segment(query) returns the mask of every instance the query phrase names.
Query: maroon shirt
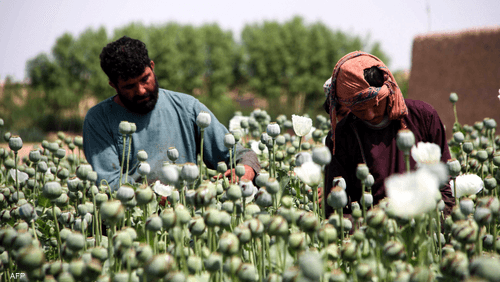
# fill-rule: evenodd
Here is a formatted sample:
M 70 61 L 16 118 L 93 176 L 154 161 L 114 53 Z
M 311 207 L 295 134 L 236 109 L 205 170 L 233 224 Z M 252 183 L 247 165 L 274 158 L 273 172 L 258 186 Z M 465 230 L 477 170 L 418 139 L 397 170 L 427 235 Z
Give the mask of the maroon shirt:
M 393 174 L 406 172 L 404 153 L 398 149 L 396 142 L 397 133 L 401 126 L 400 120 L 393 120 L 383 129 L 373 129 L 350 113 L 347 117 L 338 123 L 336 129 L 336 144 L 335 155 L 325 169 L 325 181 L 326 191 L 330 191 L 332 187 L 332 181 L 335 176 L 342 176 L 346 181 L 346 191 L 350 201 L 360 201 L 362 190 L 361 183 L 356 177 L 356 169 L 358 164 L 364 162 L 361 152 L 360 143 L 363 150 L 367 165 L 375 180 L 372 190 L 372 194 L 374 198 L 374 205 L 386 196 L 384 182 L 385 178 Z M 405 101 L 408 108 L 408 115 L 403 119 L 409 130 L 413 131 L 415 138 L 415 145 L 419 142 L 431 142 L 441 146 L 441 160 L 444 164 L 451 158 L 445 134 L 445 129 L 435 109 L 430 105 L 421 101 L 406 99 Z M 445 214 L 449 214 L 454 203 L 454 199 L 449 185 L 445 185 L 441 190 L 442 198 L 446 205 Z M 332 150 L 332 141 L 329 133 L 325 144 Z M 414 171 L 416 164 L 410 154 L 410 167 Z M 334 211 L 327 204 L 327 215 Z M 350 204 L 344 212 L 350 213 Z M 359 134 L 359 143 L 354 130 Z

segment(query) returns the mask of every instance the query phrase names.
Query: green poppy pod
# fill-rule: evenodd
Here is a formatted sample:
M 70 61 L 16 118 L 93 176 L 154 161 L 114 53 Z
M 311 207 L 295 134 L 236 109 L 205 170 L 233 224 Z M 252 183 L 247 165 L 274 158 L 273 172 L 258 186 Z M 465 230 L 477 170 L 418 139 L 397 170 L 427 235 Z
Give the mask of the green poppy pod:
M 235 140 L 234 136 L 230 133 L 226 133 L 224 137 L 224 144 L 226 148 L 231 149 L 235 144 Z
M 153 232 L 160 231 L 162 228 L 163 227 L 162 220 L 159 216 L 155 215 L 151 215 L 146 221 L 146 229 Z
M 231 184 L 233 185 L 230 185 L 226 192 L 226 194 L 229 200 L 234 201 L 241 199 L 242 195 L 242 192 L 241 187 L 235 184 Z
M 266 187 L 261 187 L 257 192 L 254 197 L 255 197 L 255 203 L 260 207 L 267 207 L 272 206 L 272 197 L 270 193 L 268 192 L 267 191 Z
M 295 233 L 291 233 L 288 240 L 288 244 L 291 249 L 297 251 L 306 249 L 308 243 L 307 242 L 306 236 L 304 232 L 293 232 Z
M 228 168 L 226 163 L 221 161 L 222 162 L 218 162 L 217 167 L 217 172 L 220 173 L 224 173 L 226 172 Z
M 48 199 L 53 200 L 57 199 L 62 193 L 62 189 L 60 183 L 55 181 L 51 181 L 44 184 L 42 191 L 43 195 L 43 196 Z
M 280 185 L 278 181 L 274 178 L 269 178 L 265 186 L 268 193 L 271 194 L 276 194 L 278 193 L 280 189 Z
M 147 161 L 148 157 L 148 155 L 146 151 L 144 150 L 139 150 L 137 154 L 137 158 L 139 162 L 142 162 Z
M 258 275 L 257 270 L 253 264 L 247 263 L 243 263 L 237 272 L 239 280 L 243 282 L 254 282 L 258 281 Z
M 38 163 L 38 160 L 39 162 L 41 158 L 41 154 L 40 150 L 36 149 L 35 150 L 31 150 L 29 153 L 29 160 L 34 163 Z
M 367 212 L 367 225 L 375 229 L 379 229 L 379 228 L 383 227 L 387 219 L 387 216 L 383 210 L 379 208 L 374 208 Z
M 474 218 L 475 222 L 481 226 L 484 226 L 490 224 L 492 220 L 492 214 L 490 209 L 489 208 L 479 207 L 475 209 Z
M 87 172 L 87 182 L 88 180 L 91 184 L 95 184 L 97 181 L 98 175 L 97 177 L 97 172 L 96 172 L 92 170 L 91 170 Z
M 464 134 L 462 132 L 458 131 L 453 134 L 453 140 L 458 143 L 463 143 L 465 138 Z
M 257 175 L 254 180 L 256 185 L 259 187 L 265 186 L 266 185 L 269 178 L 269 173 L 263 170 L 261 170 Z
M 79 179 L 83 180 L 87 180 L 87 176 L 88 172 L 92 171 L 92 168 L 90 164 L 82 164 L 78 166 L 76 170 L 76 175 Z
M 287 221 L 281 216 L 277 215 L 273 217 L 272 217 L 270 221 L 269 220 L 268 230 L 270 235 L 283 236 L 287 236 L 289 232 L 288 225 Z
M 148 277 L 155 278 L 162 278 L 175 267 L 175 258 L 167 253 L 156 255 L 150 259 L 144 267 L 144 272 L 148 273 Z
M 48 170 L 48 166 L 46 162 L 44 161 L 40 161 L 39 163 L 38 161 L 37 167 L 38 171 L 42 173 L 46 173 Z
M 187 224 L 192 219 L 190 214 L 189 210 L 184 207 L 183 205 L 179 204 L 176 207 L 175 211 L 177 218 L 178 221 L 183 225 Z
M 276 144 L 279 146 L 283 146 L 285 145 L 287 141 L 284 135 L 280 135 L 276 137 Z
M 410 153 L 409 152 L 414 145 L 415 143 L 415 137 L 412 131 L 407 129 L 402 129 L 398 131 L 397 136 L 397 141 L 396 139 L 398 149 L 406 153 Z
M 69 234 L 66 239 L 66 245 L 68 248 L 74 252 L 77 252 L 83 249 L 86 243 L 85 240 L 84 236 L 80 233 L 76 232 L 72 232 L 74 233 Z
M 176 185 L 179 180 L 179 171 L 176 165 L 165 163 L 162 167 L 161 172 L 162 170 L 161 177 L 162 175 L 161 181 L 170 185 Z
M 455 103 L 458 101 L 458 95 L 456 93 L 452 92 L 449 97 L 450 102 L 454 104 Z
M 479 162 L 483 163 L 484 162 L 488 159 L 488 154 L 486 150 L 478 150 L 476 154 L 476 158 Z
M 13 242 L 13 249 L 17 251 L 24 247 L 31 245 L 32 245 L 33 241 L 33 238 L 30 232 L 27 231 L 29 230 L 19 230 Z
M 399 260 L 403 259 L 405 255 L 405 248 L 403 244 L 401 242 L 397 241 L 388 241 L 383 247 L 383 253 L 385 257 L 392 261 Z
M 238 164 L 239 165 L 236 165 L 235 169 L 236 177 L 237 175 L 240 179 L 243 175 L 245 175 L 246 172 L 245 167 L 243 164 Z
M 54 156 L 59 159 L 63 159 L 66 155 L 66 150 L 62 148 L 58 148 L 54 153 Z
M 495 120 L 491 118 L 485 118 L 483 121 L 484 127 L 487 129 L 495 129 L 497 125 Z
M 16 265 L 20 270 L 29 271 L 40 268 L 45 262 L 45 255 L 43 249 L 37 247 L 33 245 L 29 245 L 21 249 L 16 257 Z
M 112 224 L 114 224 L 124 218 L 124 207 L 119 200 L 111 200 L 113 201 L 109 201 L 102 203 L 100 207 L 101 217 L 108 222 Z
M 181 178 L 188 182 L 188 183 L 192 183 L 198 179 L 199 175 L 199 170 L 197 165 L 193 163 L 187 163 L 183 165 L 181 171 Z
M 145 185 L 142 185 L 136 189 L 135 193 L 135 197 L 137 201 L 138 205 L 142 206 L 149 203 L 153 200 L 154 196 L 154 194 L 152 190 L 149 186 Z
M 36 214 L 35 210 L 31 204 L 27 203 L 25 203 L 19 207 L 19 214 L 21 218 L 28 222 L 36 218 Z
M 280 128 L 279 124 L 275 122 L 272 122 L 267 125 L 266 131 L 269 136 L 274 139 L 275 138 L 280 134 Z
M 328 223 L 326 224 L 318 230 L 318 236 L 321 242 L 326 242 L 327 244 L 334 243 L 337 239 L 337 231 L 334 226 Z
M 6 132 L 3 137 L 4 137 L 5 142 L 9 142 L 9 138 L 10 139 L 12 135 L 11 132 Z
M 212 273 L 219 271 L 222 266 L 222 256 L 221 254 L 217 252 L 212 252 L 204 261 L 204 265 L 207 270 Z
M 239 240 L 237 236 L 235 234 L 227 232 L 225 232 L 220 236 L 219 245 L 219 251 L 224 254 L 229 256 L 234 255 L 239 252 Z
M 206 226 L 203 218 L 199 216 L 195 216 L 190 222 L 188 226 L 188 227 L 190 231 L 193 236 L 201 236 L 206 230 Z
M 205 111 L 201 111 L 198 115 L 196 120 L 196 124 L 201 128 L 203 129 L 209 126 L 211 122 L 211 114 Z
M 69 226 L 75 222 L 75 217 L 72 212 L 64 212 L 58 217 L 58 221 L 65 226 Z M 61 230 L 61 239 L 63 239 L 62 232 Z M 62 230 L 70 230 L 66 228 Z M 65 240 L 65 237 L 64 238 Z
M 194 201 L 195 199 L 195 204 L 198 208 L 198 206 L 202 206 L 206 207 L 212 203 L 212 199 L 214 199 L 215 195 L 216 194 L 212 193 L 212 190 L 207 188 L 201 188 L 196 191 L 195 194 Z
M 80 148 L 84 147 L 83 146 L 83 137 L 81 136 L 75 136 L 73 139 L 73 143 Z
M 71 274 L 74 279 L 77 279 L 77 281 L 83 281 L 83 279 L 86 275 L 86 269 L 85 271 L 86 265 L 86 263 L 82 260 L 84 259 L 77 259 L 79 260 L 74 260 L 69 263 L 68 271 Z
M 59 207 L 64 207 L 68 205 L 69 203 L 69 198 L 68 194 L 64 193 L 62 193 L 59 197 L 54 200 L 56 205 Z
M 241 225 L 241 224 L 235 227 L 233 232 L 237 237 L 240 243 L 243 244 L 250 242 L 252 235 L 251 230 L 247 227 L 249 226 Z
M 347 205 L 347 195 L 344 189 L 343 189 L 339 186 L 335 186 L 330 192 L 327 197 L 327 201 L 330 206 L 334 209 L 338 209 L 343 208 Z
M 308 251 L 303 253 L 299 258 L 298 262 L 301 273 L 311 281 L 320 281 L 324 271 L 323 259 L 321 257 L 319 253 L 315 252 Z
M 68 178 L 70 174 L 68 169 L 64 168 L 60 168 L 57 173 L 57 177 L 63 181 L 67 179 Z
M 363 181 L 369 174 L 369 170 L 367 165 L 364 163 L 360 163 L 357 165 L 356 172 L 356 176 L 359 180 Z
M 205 222 L 207 226 L 212 227 L 219 226 L 221 223 L 220 211 L 214 208 L 211 208 L 206 210 L 203 216 Z
M 23 142 L 20 136 L 14 135 L 10 137 L 8 141 L 9 145 L 9 147 L 12 151 L 17 152 L 22 148 L 23 144 Z
M 320 222 L 316 215 L 314 213 L 310 212 L 305 212 L 299 219 L 298 226 L 299 224 L 301 228 L 304 232 L 309 233 L 318 231 L 320 226 Z
M 116 199 L 120 200 L 123 203 L 127 202 L 133 199 L 135 195 L 135 192 L 133 188 L 129 186 L 123 185 L 121 186 L 120 186 L 116 193 Z
M 106 202 L 107 200 L 108 202 L 108 195 L 104 193 L 97 193 L 95 196 L 96 201 L 96 205 L 100 207 L 102 203 Z
M 459 161 L 455 159 L 449 159 L 447 163 L 448 171 L 451 177 L 456 177 L 460 174 L 461 170 L 461 165 Z
M 119 125 L 119 133 L 123 135 L 130 134 L 131 134 L 132 130 L 131 124 L 127 121 L 121 121 Z
M 316 163 L 322 166 L 330 163 L 332 156 L 331 151 L 326 146 L 322 146 L 320 147 L 316 147 L 312 149 L 312 160 Z

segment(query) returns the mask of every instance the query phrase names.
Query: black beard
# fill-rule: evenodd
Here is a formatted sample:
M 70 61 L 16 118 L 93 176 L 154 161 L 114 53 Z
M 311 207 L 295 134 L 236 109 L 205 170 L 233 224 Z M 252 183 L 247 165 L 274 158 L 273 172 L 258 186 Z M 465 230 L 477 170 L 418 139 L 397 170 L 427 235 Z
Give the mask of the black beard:
M 155 77 L 155 87 L 153 91 L 147 93 L 145 96 L 135 97 L 131 100 L 128 99 L 123 95 L 119 92 L 117 93 L 121 101 L 127 109 L 131 112 L 143 115 L 148 113 L 154 109 L 158 99 L 159 88 L 158 83 L 156 76 Z M 149 97 L 148 101 L 140 103 L 138 101 L 143 99 Z

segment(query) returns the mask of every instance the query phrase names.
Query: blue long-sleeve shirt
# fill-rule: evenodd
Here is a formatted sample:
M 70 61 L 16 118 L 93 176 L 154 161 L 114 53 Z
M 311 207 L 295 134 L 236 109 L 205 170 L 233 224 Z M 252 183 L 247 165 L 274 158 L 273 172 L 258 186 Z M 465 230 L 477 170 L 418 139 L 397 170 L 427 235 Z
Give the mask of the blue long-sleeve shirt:
M 127 121 L 136 124 L 137 130 L 132 135 L 128 182 L 134 182 L 132 175 L 136 176 L 137 154 L 139 150 L 145 150 L 148 155 L 147 161 L 152 169 L 147 180 L 151 182 L 161 178 L 161 169 L 164 162 L 169 160 L 167 156 L 168 147 L 175 147 L 179 153 L 179 157 L 176 163 L 197 162 L 197 155 L 199 151 L 200 131 L 196 123 L 196 119 L 201 110 L 211 114 L 211 124 L 205 129 L 203 158 L 208 167 L 215 169 L 219 161 L 229 162 L 229 151 L 224 145 L 224 137 L 228 130 L 216 118 L 209 109 L 195 98 L 189 95 L 159 88 L 158 100 L 154 109 L 146 115 L 133 114 L 113 101 L 113 97 L 108 98 L 90 109 L 86 115 L 83 128 L 84 150 L 86 158 L 98 175 L 98 184 L 103 179 L 107 180 L 113 190 L 118 189 L 123 148 L 123 136 L 119 132 L 119 125 L 121 121 Z M 249 150 L 239 150 L 237 158 L 239 162 L 250 166 L 258 172 L 260 168 L 255 154 Z M 128 148 L 127 141 L 126 152 Z

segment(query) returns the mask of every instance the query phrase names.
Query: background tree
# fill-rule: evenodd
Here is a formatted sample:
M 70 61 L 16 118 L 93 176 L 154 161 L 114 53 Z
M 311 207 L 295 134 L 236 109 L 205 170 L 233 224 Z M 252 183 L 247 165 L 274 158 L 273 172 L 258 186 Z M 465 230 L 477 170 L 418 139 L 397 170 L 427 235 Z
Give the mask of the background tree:
M 42 53 L 27 62 L 27 70 L 30 84 L 23 87 L 30 97 L 25 104 L 16 106 L 11 103 L 22 93 L 10 84 L 2 99 L 3 106 L 12 105 L 11 109 L 28 109 L 32 120 L 24 124 L 46 130 L 81 130 L 82 118 L 75 110 L 83 100 L 93 96 L 98 102 L 114 95 L 114 91 L 108 84 L 108 79 L 100 67 L 99 54 L 108 43 L 125 35 L 141 40 L 146 44 L 151 58 L 155 63 L 155 71 L 160 87 L 193 95 L 208 106 L 223 124 L 227 124 L 235 110 L 250 111 L 235 103 L 228 93 L 251 93 L 268 101 L 270 107 L 268 111 L 274 119 L 278 114 L 308 114 L 312 116 L 323 112 L 322 107 L 325 98 L 322 87 L 325 80 L 329 77 L 337 61 L 346 53 L 356 50 L 364 50 L 372 53 L 388 64 L 389 60 L 378 42 L 371 43 L 369 37 L 364 38 L 331 29 L 319 22 L 308 24 L 299 16 L 282 23 L 271 21 L 246 25 L 241 33 L 241 42 L 236 42 L 231 32 L 222 29 L 216 24 L 206 24 L 201 26 L 183 25 L 173 22 L 157 25 L 146 26 L 141 23 L 132 23 L 115 29 L 109 37 L 104 27 L 86 30 L 77 36 L 66 33 L 58 38 L 49 54 Z M 3 111 L 2 116 L 7 122 L 6 115 L 16 116 Z M 281 111 L 270 110 L 279 104 Z M 405 86 L 400 82 L 403 92 Z

